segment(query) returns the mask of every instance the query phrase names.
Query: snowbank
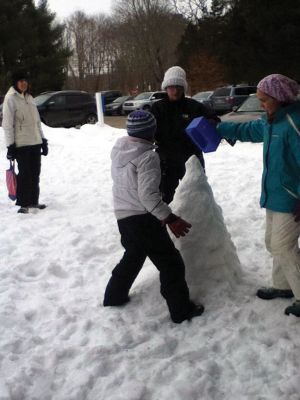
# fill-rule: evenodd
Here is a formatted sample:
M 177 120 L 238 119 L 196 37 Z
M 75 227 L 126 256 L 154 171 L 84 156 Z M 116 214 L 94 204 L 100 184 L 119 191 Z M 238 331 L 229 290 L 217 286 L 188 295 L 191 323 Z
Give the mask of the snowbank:
M 167 308 L 160 295 L 158 273 L 148 260 L 131 291 L 131 302 L 123 308 L 103 308 L 101 303 L 105 286 L 112 270 L 123 253 L 113 213 L 111 200 L 110 151 L 114 140 L 125 132 L 108 127 L 84 126 L 79 130 L 43 128 L 49 141 L 49 155 L 43 159 L 41 182 L 41 201 L 48 204 L 47 210 L 36 210 L 28 215 L 17 214 L 17 209 L 7 196 L 3 174 L 8 165 L 2 132 L 0 128 L 0 167 L 2 171 L 0 198 L 1 223 L 0 238 L 0 400 L 212 400 L 300 400 L 299 319 L 283 315 L 289 300 L 262 301 L 255 297 L 256 287 L 270 280 L 271 261 L 264 247 L 264 211 L 258 207 L 262 146 L 257 144 L 221 145 L 216 153 L 206 155 L 206 170 L 213 197 L 205 178 L 197 173 L 193 159 L 188 166 L 188 175 L 179 188 L 174 204 L 175 211 L 193 223 L 192 234 L 179 244 L 186 260 L 190 284 L 197 280 L 195 293 L 206 306 L 204 314 L 190 323 L 175 325 L 170 321 Z

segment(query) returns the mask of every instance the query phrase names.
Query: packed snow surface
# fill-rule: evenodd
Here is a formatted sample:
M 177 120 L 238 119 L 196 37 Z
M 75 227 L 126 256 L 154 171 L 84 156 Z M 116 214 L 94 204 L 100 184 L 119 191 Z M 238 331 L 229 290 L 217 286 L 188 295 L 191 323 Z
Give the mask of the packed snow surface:
M 155 267 L 147 260 L 131 291 L 131 301 L 123 308 L 102 307 L 103 293 L 111 272 L 123 253 L 112 205 L 110 166 L 110 151 L 114 143 L 126 131 L 108 127 L 84 125 L 81 129 L 52 129 L 44 126 L 45 135 L 49 141 L 49 155 L 42 158 L 41 191 L 40 201 L 48 205 L 47 209 L 31 211 L 28 215 L 18 214 L 16 205 L 8 199 L 5 184 L 5 171 L 8 167 L 3 131 L 0 127 L 0 166 L 2 170 L 0 197 L 1 224 L 0 239 L 0 367 L 0 400 L 267 400 L 300 400 L 300 319 L 284 316 L 284 309 L 292 300 L 263 301 L 255 297 L 257 287 L 270 283 L 272 263 L 264 245 L 265 211 L 259 208 L 260 180 L 262 164 L 262 144 L 237 144 L 233 147 L 222 142 L 217 151 L 206 155 L 206 178 L 196 158 L 191 158 L 187 164 L 187 174 L 181 183 L 171 206 L 175 213 L 194 224 L 188 236 L 175 241 L 186 263 L 186 275 L 193 299 L 206 305 L 202 316 L 178 325 L 171 322 L 166 305 L 160 294 L 159 276 Z

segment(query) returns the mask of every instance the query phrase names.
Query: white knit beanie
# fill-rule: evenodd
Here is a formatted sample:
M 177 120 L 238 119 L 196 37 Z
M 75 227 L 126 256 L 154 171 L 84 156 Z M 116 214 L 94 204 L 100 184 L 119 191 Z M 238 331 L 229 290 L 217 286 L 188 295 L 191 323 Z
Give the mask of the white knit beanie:
M 185 70 L 178 66 L 174 66 L 170 68 L 165 72 L 164 79 L 161 86 L 163 91 L 164 90 L 169 86 L 179 86 L 183 87 L 185 92 L 187 91 L 187 86 L 186 75 Z

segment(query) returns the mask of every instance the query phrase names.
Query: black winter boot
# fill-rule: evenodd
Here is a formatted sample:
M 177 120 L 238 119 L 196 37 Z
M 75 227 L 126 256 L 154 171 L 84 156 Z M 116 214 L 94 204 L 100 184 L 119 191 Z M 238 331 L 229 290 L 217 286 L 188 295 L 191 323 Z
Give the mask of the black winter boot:
M 277 298 L 291 298 L 294 296 L 292 290 L 288 289 L 279 289 L 271 287 L 263 287 L 257 290 L 256 296 L 260 298 L 265 300 L 269 300 Z
M 29 213 L 28 207 L 20 207 L 18 211 L 18 213 L 27 214 Z
M 41 209 L 40 210 L 47 208 L 46 207 L 48 206 L 45 204 L 36 204 L 34 205 L 30 205 L 29 208 Z
M 104 307 L 111 306 L 121 306 L 127 304 L 130 300 L 131 299 L 127 296 L 126 298 L 120 298 L 113 300 L 106 298 L 104 298 L 103 305 Z
M 181 323 L 186 320 L 190 321 L 193 318 L 202 315 L 202 314 L 204 311 L 204 306 L 201 304 L 197 304 L 199 305 L 194 305 L 194 306 L 184 318 L 180 319 L 176 319 L 172 318 L 172 321 L 175 323 Z
M 293 315 L 297 317 L 300 317 L 300 300 L 296 300 L 291 306 L 288 306 L 285 310 L 285 314 L 288 315 L 292 314 Z

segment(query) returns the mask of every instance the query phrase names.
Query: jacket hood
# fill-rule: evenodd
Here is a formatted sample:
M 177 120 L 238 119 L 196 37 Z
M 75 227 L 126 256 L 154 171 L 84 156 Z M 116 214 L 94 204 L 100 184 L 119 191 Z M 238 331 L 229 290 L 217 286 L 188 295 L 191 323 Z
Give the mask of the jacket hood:
M 145 152 L 152 150 L 156 148 L 152 143 L 142 139 L 128 136 L 125 136 L 118 139 L 115 144 L 111 152 L 111 159 L 114 160 L 115 164 L 117 168 L 123 167 L 134 160 Z
M 26 92 L 25 95 L 23 95 L 16 90 L 13 86 L 11 86 L 8 91 L 7 94 L 8 95 L 16 95 L 23 99 L 24 99 L 25 96 L 29 96 L 28 95 Z

